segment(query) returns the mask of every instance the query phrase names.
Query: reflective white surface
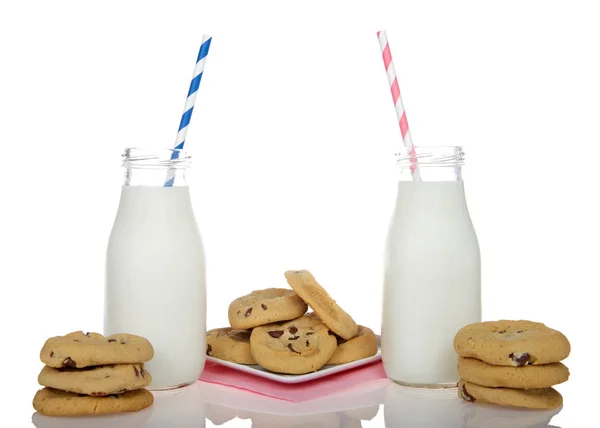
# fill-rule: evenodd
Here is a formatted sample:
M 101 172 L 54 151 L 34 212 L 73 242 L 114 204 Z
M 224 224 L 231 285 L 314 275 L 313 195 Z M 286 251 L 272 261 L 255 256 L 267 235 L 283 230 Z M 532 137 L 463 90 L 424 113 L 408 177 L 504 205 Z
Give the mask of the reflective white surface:
M 548 427 L 551 419 L 559 411 L 537 411 L 467 403 L 457 398 L 456 390 L 425 390 L 403 387 L 388 380 L 381 380 L 368 383 L 359 391 L 349 391 L 301 403 L 291 403 L 228 387 L 200 382 L 176 391 L 155 393 L 155 403 L 153 407 L 137 413 L 87 418 L 66 418 L 46 417 L 36 413 L 32 416 L 34 425 L 39 428 L 59 428 L 84 427 L 88 428 L 163 427 L 210 427 L 214 425 L 233 427 L 343 427 L 347 428 L 384 426 L 388 428 L 405 427 L 491 427 L 495 428 L 512 427 Z

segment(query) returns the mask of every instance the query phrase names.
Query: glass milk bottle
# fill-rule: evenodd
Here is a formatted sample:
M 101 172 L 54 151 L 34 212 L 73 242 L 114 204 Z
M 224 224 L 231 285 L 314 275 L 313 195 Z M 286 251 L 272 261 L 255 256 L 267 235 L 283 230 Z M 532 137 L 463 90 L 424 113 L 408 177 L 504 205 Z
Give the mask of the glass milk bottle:
M 151 341 L 155 351 L 154 358 L 145 365 L 152 377 L 151 389 L 170 389 L 195 382 L 203 370 L 206 350 L 206 309 L 205 258 L 202 242 L 193 213 L 185 174 L 191 159 L 184 151 L 168 149 L 160 150 L 126 149 L 123 162 L 125 171 L 119 207 L 108 244 L 106 267 L 104 334 L 126 333 L 140 335 Z M 168 176 L 172 181 L 172 185 L 164 186 Z
M 460 147 L 415 147 L 415 154 L 411 155 L 408 148 L 403 148 L 397 158 L 399 176 L 396 204 L 388 234 L 385 259 L 384 296 L 382 330 L 382 357 L 387 377 L 402 385 L 433 388 L 456 386 L 458 379 L 456 354 L 453 348 L 453 339 L 458 330 L 467 324 L 481 321 L 480 253 L 477 238 L 468 212 L 462 176 L 463 153 Z M 420 181 L 412 178 L 410 161 L 416 159 Z

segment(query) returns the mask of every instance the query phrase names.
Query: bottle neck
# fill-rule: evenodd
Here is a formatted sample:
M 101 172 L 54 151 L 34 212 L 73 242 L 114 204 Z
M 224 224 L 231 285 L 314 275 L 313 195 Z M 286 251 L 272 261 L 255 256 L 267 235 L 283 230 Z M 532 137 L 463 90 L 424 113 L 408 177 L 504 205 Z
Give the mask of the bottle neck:
M 186 177 L 186 173 L 187 169 L 190 165 L 190 156 L 181 150 L 175 149 L 161 149 L 157 150 L 128 148 L 123 155 L 123 165 L 124 170 L 123 181 L 123 186 L 172 187 L 187 186 Z
M 162 187 L 172 187 L 187 186 L 186 175 L 186 171 L 181 169 L 157 168 L 146 168 L 124 167 L 123 181 L 123 185 L 128 187 L 133 186 Z
M 440 146 L 424 147 L 415 146 L 411 147 L 403 147 L 396 155 L 396 162 L 398 170 L 398 181 L 426 182 L 462 182 L 462 167 L 464 164 L 464 153 L 460 147 L 452 146 Z

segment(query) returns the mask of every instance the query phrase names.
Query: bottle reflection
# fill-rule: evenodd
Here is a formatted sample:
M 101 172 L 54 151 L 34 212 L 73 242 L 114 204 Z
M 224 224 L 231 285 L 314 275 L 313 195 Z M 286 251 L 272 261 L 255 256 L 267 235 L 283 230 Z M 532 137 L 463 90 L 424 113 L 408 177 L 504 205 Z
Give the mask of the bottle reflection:
M 211 421 L 214 425 L 218 426 L 223 425 L 237 417 L 236 411 L 227 407 L 215 404 L 207 403 L 206 406 L 206 418 Z

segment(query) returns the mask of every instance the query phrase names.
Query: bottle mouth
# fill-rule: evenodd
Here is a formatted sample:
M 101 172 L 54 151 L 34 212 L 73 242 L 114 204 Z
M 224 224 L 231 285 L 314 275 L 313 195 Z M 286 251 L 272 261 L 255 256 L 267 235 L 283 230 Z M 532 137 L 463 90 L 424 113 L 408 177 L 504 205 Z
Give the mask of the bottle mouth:
M 397 165 L 401 167 L 410 167 L 416 164 L 417 168 L 440 167 L 460 167 L 464 165 L 464 153 L 461 146 L 413 146 L 411 147 L 403 147 L 395 154 Z
M 190 167 L 191 162 L 191 156 L 182 149 L 167 148 L 159 149 L 133 148 L 126 148 L 122 156 L 122 166 L 129 168 L 163 168 L 178 169 Z

